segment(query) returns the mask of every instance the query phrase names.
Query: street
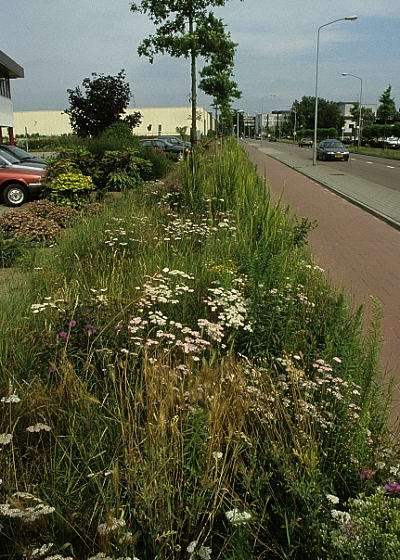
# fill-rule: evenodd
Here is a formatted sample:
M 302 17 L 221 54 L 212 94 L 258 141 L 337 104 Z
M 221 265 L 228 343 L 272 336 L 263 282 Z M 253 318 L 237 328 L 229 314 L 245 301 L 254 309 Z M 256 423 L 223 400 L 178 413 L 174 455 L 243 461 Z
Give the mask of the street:
M 340 162 L 334 161 L 326 162 L 318 161 L 318 166 L 327 168 L 331 170 L 331 175 L 335 176 L 342 174 L 368 180 L 386 187 L 400 192 L 400 160 L 387 159 L 356 154 L 350 154 L 350 162 Z M 284 143 L 270 143 L 264 140 L 254 145 L 270 146 L 297 159 L 304 161 L 306 165 L 312 165 L 312 148 L 300 148 L 296 145 Z

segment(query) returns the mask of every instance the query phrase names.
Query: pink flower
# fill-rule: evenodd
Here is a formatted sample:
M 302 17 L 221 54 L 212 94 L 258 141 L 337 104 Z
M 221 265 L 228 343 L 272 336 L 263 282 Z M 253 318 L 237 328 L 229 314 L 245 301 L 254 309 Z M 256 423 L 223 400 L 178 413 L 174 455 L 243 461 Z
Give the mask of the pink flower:
M 72 328 L 76 326 L 77 324 L 78 323 L 74 320 L 70 320 L 72 321 L 69 321 L 68 326 L 70 328 Z
M 368 480 L 372 479 L 376 471 L 373 470 L 369 468 L 363 468 L 359 473 L 360 478 L 363 480 Z
M 64 341 L 68 341 L 69 337 L 69 335 L 68 333 L 64 331 L 60 331 L 58 334 L 59 339 L 63 340 Z
M 385 487 L 386 492 L 393 495 L 400 495 L 400 483 L 396 482 L 393 482 L 386 484 Z
M 84 328 L 86 333 L 89 335 L 93 335 L 96 334 L 97 330 L 93 325 L 87 324 Z

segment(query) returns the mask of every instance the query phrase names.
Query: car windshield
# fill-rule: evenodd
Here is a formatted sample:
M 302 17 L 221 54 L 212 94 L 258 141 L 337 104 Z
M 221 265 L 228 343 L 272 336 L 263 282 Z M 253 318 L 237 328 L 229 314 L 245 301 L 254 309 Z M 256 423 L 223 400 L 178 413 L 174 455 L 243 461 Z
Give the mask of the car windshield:
M 29 159 L 33 156 L 21 148 L 14 146 L 7 146 L 6 150 L 17 158 L 22 161 L 23 160 Z
M 329 141 L 324 143 L 324 146 L 330 148 L 342 148 L 344 147 L 342 143 L 338 141 Z
M 13 164 L 20 163 L 20 159 L 19 159 L 15 157 L 11 154 L 5 150 L 0 147 L 0 153 L 3 159 L 4 158 L 7 162 L 8 163 Z

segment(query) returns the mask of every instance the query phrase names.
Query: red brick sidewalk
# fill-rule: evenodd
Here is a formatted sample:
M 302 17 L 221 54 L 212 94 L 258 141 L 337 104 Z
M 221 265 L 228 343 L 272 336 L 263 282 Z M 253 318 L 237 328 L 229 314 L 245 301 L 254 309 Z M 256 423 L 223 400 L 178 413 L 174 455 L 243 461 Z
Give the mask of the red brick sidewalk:
M 368 315 L 371 308 L 371 297 L 375 296 L 381 301 L 383 315 L 382 350 L 381 367 L 396 379 L 396 410 L 400 408 L 400 232 L 385 223 L 334 194 L 317 183 L 260 152 L 256 148 L 247 145 L 246 149 L 252 161 L 257 165 L 259 173 L 265 177 L 273 194 L 280 196 L 298 215 L 318 220 L 318 227 L 309 234 L 315 260 L 325 269 L 335 285 L 343 288 L 350 294 L 356 304 L 365 304 Z

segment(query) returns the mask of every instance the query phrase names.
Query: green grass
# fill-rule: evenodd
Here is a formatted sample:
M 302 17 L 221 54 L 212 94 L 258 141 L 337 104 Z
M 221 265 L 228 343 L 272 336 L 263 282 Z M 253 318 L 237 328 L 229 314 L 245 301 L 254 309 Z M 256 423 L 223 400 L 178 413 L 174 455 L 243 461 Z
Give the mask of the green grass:
M 325 558 L 332 522 L 327 494 L 337 494 L 342 501 L 385 482 L 391 462 L 385 407 L 376 385 L 378 320 L 364 336 L 362 310 L 353 313 L 346 297 L 331 288 L 322 271 L 314 265 L 307 243 L 308 224 L 272 202 L 262 179 L 237 144 L 229 141 L 182 163 L 181 177 L 148 187 L 141 193 L 125 193 L 95 217 L 84 218 L 72 229 L 64 232 L 55 247 L 39 250 L 25 261 L 25 276 L 0 299 L 0 372 L 3 397 L 17 394 L 21 402 L 2 403 L 0 434 L 13 434 L 12 441 L 0 451 L 1 502 L 19 510 L 20 518 L 6 516 L 6 506 L 0 506 L 2 520 L 0 557 L 16 559 L 47 543 L 55 543 L 53 552 L 84 560 L 101 551 L 112 559 L 124 556 L 164 560 L 206 558 L 210 547 L 214 558 L 244 560 L 252 558 L 290 559 Z M 56 509 L 24 525 L 29 499 L 16 491 L 29 493 Z M 230 523 L 225 513 L 235 509 L 251 513 L 251 520 L 240 526 Z M 362 480 L 358 473 L 367 467 L 377 471 L 374 480 Z M 51 430 L 26 431 L 39 423 Z M 136 331 L 140 319 L 149 321 Z M 37 314 L 31 306 L 44 305 Z M 386 465 L 377 472 L 378 461 Z
M 364 155 L 377 157 L 398 160 L 400 160 L 400 150 L 386 149 L 381 148 L 363 147 L 358 148 L 357 146 L 349 146 L 350 152 L 359 154 Z

